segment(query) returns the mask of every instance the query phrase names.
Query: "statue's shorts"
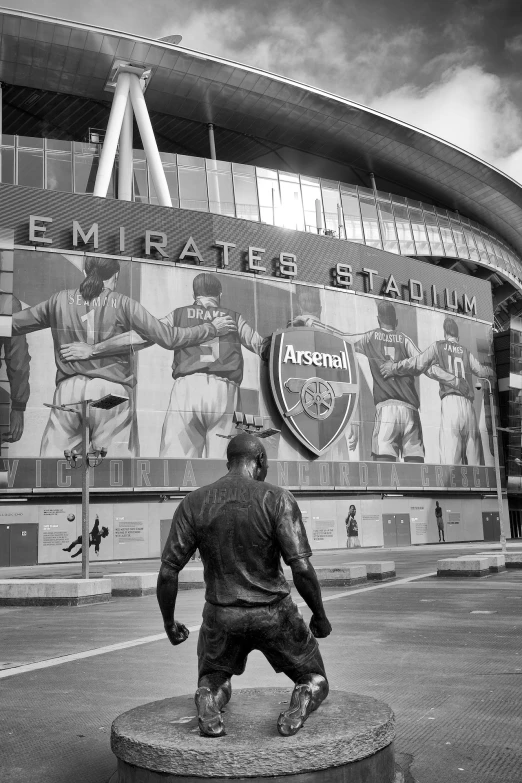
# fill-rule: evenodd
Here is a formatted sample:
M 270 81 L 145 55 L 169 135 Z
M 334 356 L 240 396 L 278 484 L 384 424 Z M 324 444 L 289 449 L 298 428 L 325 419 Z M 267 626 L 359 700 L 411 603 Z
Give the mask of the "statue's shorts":
M 206 603 L 203 612 L 203 620 L 198 641 L 198 668 L 199 678 L 221 670 L 230 675 L 241 675 L 244 671 L 249 653 L 253 650 L 261 651 L 276 672 L 283 672 L 294 681 L 307 674 L 319 674 L 326 678 L 324 664 L 316 641 L 291 597 L 287 596 L 274 604 L 248 607 L 242 606 L 220 606 Z

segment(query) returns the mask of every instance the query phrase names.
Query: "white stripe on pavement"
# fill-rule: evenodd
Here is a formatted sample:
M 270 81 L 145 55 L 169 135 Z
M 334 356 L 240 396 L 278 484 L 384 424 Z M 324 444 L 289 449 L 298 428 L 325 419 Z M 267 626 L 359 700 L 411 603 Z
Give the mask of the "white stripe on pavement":
M 162 633 L 110 645 L 81 652 L 23 665 L 0 671 L 0 679 L 20 674 L 22 674 L 63 664 L 129 648 L 146 644 L 162 640 L 167 638 L 164 631 Z M 188 631 L 199 631 L 200 625 L 189 627 Z
M 48 659 L 7 669 L 0 671 L 0 679 L 11 677 L 56 666 L 67 663 L 138 646 L 166 639 L 165 632 L 152 635 L 72 654 Z M 323 597 L 323 602 L 330 601 L 366 592 L 387 588 L 436 575 L 436 571 L 425 574 L 404 578 L 381 584 L 352 590 Z M 188 627 L 189 632 L 199 631 L 200 625 Z M 299 607 L 306 606 L 304 601 L 296 603 Z

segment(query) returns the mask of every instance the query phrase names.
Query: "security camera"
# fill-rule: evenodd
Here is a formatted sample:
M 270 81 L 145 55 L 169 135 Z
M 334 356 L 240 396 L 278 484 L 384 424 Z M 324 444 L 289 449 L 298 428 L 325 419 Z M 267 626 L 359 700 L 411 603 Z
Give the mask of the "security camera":
M 482 383 L 480 381 L 476 381 L 475 383 L 475 387 L 477 391 L 483 390 L 482 389 Z

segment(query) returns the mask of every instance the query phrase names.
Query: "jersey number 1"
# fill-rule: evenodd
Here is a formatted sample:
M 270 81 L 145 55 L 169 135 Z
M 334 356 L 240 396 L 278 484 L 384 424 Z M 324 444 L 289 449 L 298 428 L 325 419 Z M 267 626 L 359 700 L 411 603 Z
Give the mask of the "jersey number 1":
M 94 321 L 95 313 L 94 309 L 81 316 L 81 321 L 85 323 L 86 331 L 87 332 L 86 343 L 89 345 L 95 345 L 95 338 Z

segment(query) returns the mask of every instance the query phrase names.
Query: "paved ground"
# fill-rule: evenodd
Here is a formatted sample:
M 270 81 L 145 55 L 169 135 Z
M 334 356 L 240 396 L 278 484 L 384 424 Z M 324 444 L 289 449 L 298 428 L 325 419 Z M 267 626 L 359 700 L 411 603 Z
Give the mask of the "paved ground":
M 334 633 L 320 643 L 332 687 L 363 693 L 386 700 L 396 712 L 398 733 L 396 745 L 398 760 L 407 772 L 406 783 L 521 783 L 522 757 L 520 703 L 522 679 L 522 570 L 475 580 L 444 580 L 429 576 L 441 554 L 458 554 L 490 548 L 483 545 L 435 546 L 393 551 L 399 580 L 378 587 L 338 588 L 324 591 Z M 116 767 L 109 746 L 110 724 L 116 715 L 139 704 L 171 695 L 192 694 L 196 678 L 196 643 L 203 599 L 202 590 L 180 592 L 178 618 L 194 629 L 185 645 L 173 649 L 162 635 L 162 625 L 154 597 L 116 599 L 109 603 L 82 607 L 0 608 L 0 676 L 3 695 L 0 716 L 0 779 L 5 783 L 106 783 Z M 275 675 L 260 654 L 254 653 L 236 687 L 289 684 L 284 675 Z M 334 551 L 314 554 L 316 565 L 389 558 L 392 551 Z M 157 560 L 94 565 L 95 573 L 123 570 L 156 570 Z M 33 573 L 71 575 L 71 566 L 39 567 Z M 148 637 L 155 639 L 131 646 L 126 643 Z M 188 715 L 192 709 L 191 699 L 187 699 Z M 404 583 L 400 579 L 421 577 Z M 110 644 L 118 649 L 103 651 Z

